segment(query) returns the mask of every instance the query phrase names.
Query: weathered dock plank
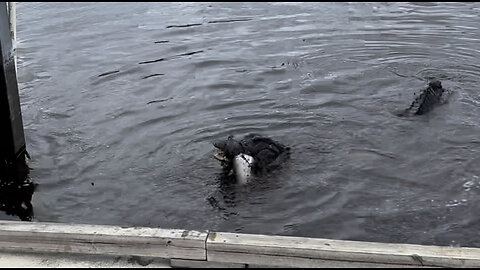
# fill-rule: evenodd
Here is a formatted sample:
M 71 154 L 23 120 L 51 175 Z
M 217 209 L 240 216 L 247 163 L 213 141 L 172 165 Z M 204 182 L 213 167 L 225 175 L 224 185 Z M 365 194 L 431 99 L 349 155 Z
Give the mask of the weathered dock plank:
M 6 252 L 0 252 L 0 268 L 85 268 L 162 268 L 171 268 L 169 259 L 154 258 L 127 256 L 118 256 L 114 255 L 110 256 L 106 255 L 62 253 L 48 253 Z
M 382 267 L 383 265 L 410 266 L 451 267 L 475 267 L 480 266 L 480 249 L 476 248 L 429 246 L 405 244 L 394 244 L 310 238 L 298 237 L 274 236 L 211 232 L 207 240 L 207 260 L 258 265 L 294 267 L 312 267 L 326 265 L 326 263 L 335 264 L 340 268 L 340 263 L 351 263 L 353 268 L 363 262 L 366 268 L 368 264 L 377 264 Z
M 211 261 L 233 261 L 230 256 L 234 256 L 236 261 L 241 261 L 248 262 L 248 268 L 282 268 L 286 267 L 293 268 L 418 268 L 418 265 L 406 265 L 365 262 L 342 260 L 327 260 L 288 256 L 277 256 L 276 258 L 272 259 L 271 255 L 254 254 L 230 253 L 219 252 L 213 251 L 209 251 L 207 255 Z M 433 266 L 423 266 L 430 268 L 436 268 Z
M 5 251 L 36 252 L 58 252 L 115 255 L 149 256 L 154 257 L 206 260 L 206 252 L 205 243 L 207 232 L 190 231 L 186 230 L 137 227 L 126 228 L 115 226 L 66 224 L 5 221 L 0 221 L 0 250 Z
M 169 260 L 171 267 L 212 268 L 293 267 L 333 267 L 337 268 L 350 267 L 360 268 L 415 267 L 480 267 L 480 248 L 429 246 L 405 244 L 394 244 L 296 237 L 213 232 L 204 232 L 174 229 L 166 229 L 142 227 L 125 227 L 101 225 L 65 224 L 34 222 L 0 221 L 0 252 L 10 252 L 10 254 L 63 254 L 67 256 L 78 254 L 106 256 L 128 256 L 148 259 L 139 263 L 146 266 L 151 259 L 162 258 Z
M 246 268 L 246 264 L 231 263 L 217 262 L 203 261 L 193 260 L 175 259 L 171 259 L 170 261 L 170 265 L 174 268 Z

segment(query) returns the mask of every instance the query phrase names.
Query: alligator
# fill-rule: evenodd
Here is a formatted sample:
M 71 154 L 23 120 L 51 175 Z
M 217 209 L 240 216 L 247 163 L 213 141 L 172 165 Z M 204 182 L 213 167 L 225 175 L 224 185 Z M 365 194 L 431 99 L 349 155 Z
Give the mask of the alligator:
M 410 107 L 399 113 L 398 116 L 415 115 L 422 115 L 432 110 L 435 106 L 444 102 L 444 98 L 442 96 L 446 90 L 442 86 L 441 81 L 436 80 L 429 82 L 429 83 L 427 88 L 422 90 L 419 96 L 418 95 L 412 103 L 411 103 Z
M 290 148 L 283 145 L 269 138 L 260 136 L 256 134 L 249 134 L 241 140 L 237 140 L 230 136 L 225 140 L 220 140 L 212 143 L 219 151 L 213 156 L 222 163 L 221 164 L 227 174 L 234 174 L 237 181 L 242 184 L 247 183 L 252 174 L 257 175 L 262 175 L 280 166 L 285 160 L 289 158 L 290 152 Z

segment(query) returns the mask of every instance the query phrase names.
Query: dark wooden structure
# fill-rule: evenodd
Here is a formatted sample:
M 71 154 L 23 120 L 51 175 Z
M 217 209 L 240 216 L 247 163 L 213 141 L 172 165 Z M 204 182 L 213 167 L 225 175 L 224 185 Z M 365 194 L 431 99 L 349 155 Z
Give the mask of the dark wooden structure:
M 15 60 L 9 24 L 9 17 L 7 11 L 7 2 L 0 2 L 0 47 L 1 53 L 0 58 L 1 62 L 0 67 L 0 162 L 7 163 L 13 163 L 20 159 L 24 160 L 26 153 L 25 139 L 21 112 L 16 73 Z
M 31 199 L 36 185 L 29 178 L 29 168 L 26 162 L 27 154 L 22 118 L 19 94 L 18 90 L 14 50 L 10 26 L 10 20 L 6 2 L 0 2 L 0 210 L 9 215 L 16 216 L 25 221 L 31 220 L 33 216 L 33 211 Z

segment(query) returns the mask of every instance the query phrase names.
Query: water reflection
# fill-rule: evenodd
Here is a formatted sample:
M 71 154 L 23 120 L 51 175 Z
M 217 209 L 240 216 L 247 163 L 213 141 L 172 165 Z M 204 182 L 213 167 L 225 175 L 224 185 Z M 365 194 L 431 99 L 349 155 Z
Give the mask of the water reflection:
M 234 174 L 229 174 L 229 171 L 225 169 L 222 169 L 222 172 L 218 173 L 217 178 L 218 188 L 212 195 L 207 198 L 208 203 L 215 209 L 217 209 L 222 212 L 222 217 L 227 220 L 229 216 L 238 214 L 232 210 L 236 207 L 236 196 L 238 184 L 237 186 Z
M 30 169 L 24 159 L 12 164 L 4 161 L 0 163 L 0 210 L 11 216 L 16 216 L 23 221 L 31 221 L 33 218 L 32 196 L 35 190 L 36 186 L 29 178 L 29 173 Z
M 273 172 L 269 172 L 262 176 L 251 176 L 251 178 L 247 184 L 239 184 L 236 179 L 235 175 L 228 169 L 224 168 L 216 175 L 217 189 L 206 199 L 212 208 L 218 210 L 221 216 L 224 220 L 228 220 L 234 216 L 238 216 L 241 212 L 261 204 L 266 198 L 263 194 L 268 194 L 274 190 L 278 189 L 282 186 L 278 181 L 278 176 L 287 171 L 283 170 Z

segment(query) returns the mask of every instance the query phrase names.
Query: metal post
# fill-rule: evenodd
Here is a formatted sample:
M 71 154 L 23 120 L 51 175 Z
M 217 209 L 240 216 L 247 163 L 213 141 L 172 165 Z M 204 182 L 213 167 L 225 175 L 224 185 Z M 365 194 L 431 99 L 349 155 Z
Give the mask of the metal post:
M 0 47 L 1 53 L 0 58 L 1 62 L 0 67 L 0 152 L 0 162 L 14 162 L 19 158 L 25 156 L 26 152 L 24 133 L 19 97 L 15 64 L 15 60 L 9 24 L 9 17 L 7 13 L 7 2 L 0 2 Z

